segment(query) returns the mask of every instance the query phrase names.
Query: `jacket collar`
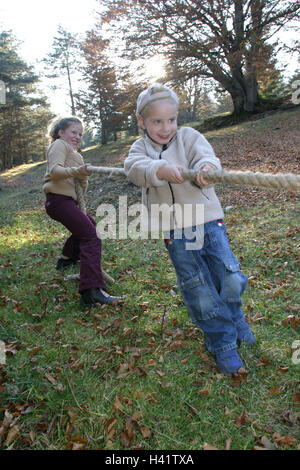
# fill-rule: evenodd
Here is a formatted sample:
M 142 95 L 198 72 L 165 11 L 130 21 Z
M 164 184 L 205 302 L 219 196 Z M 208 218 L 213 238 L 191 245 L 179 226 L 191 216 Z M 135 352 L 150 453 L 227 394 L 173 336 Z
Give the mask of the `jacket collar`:
M 172 138 L 167 144 L 163 144 L 163 145 L 157 142 L 150 137 L 146 129 L 145 131 L 145 135 L 146 141 L 148 141 L 155 149 L 156 150 L 160 152 L 166 150 L 176 138 L 177 136 L 177 130 L 176 132 Z

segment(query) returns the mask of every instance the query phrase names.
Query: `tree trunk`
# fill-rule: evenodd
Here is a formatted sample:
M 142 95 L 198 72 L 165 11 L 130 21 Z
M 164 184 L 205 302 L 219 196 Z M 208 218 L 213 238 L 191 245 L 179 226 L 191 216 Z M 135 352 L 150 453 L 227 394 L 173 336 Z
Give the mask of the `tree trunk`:
M 256 78 L 256 73 L 248 73 L 246 77 L 242 74 L 241 70 L 234 70 L 233 73 L 233 78 L 227 84 L 224 88 L 230 93 L 233 103 L 234 109 L 234 114 L 238 114 L 244 112 L 254 112 L 259 102 L 258 94 L 257 90 L 258 86 Z
M 101 137 L 101 143 L 102 145 L 106 145 L 107 143 L 107 135 L 106 131 L 102 126 Z
M 69 92 L 71 103 L 71 111 L 73 116 L 77 115 L 76 114 L 74 98 L 73 93 L 71 79 L 70 69 L 68 63 L 67 65 L 67 72 L 69 87 Z

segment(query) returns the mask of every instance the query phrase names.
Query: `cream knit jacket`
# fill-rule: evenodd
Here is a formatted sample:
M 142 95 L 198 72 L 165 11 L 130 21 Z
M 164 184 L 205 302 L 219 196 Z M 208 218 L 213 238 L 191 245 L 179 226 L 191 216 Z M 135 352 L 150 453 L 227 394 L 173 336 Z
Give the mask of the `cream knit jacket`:
M 198 225 L 198 212 L 203 210 L 203 223 L 223 218 L 224 214 L 213 185 L 202 187 L 191 181 L 186 181 L 181 184 L 174 184 L 157 178 L 157 170 L 165 164 L 177 165 L 187 169 L 200 169 L 207 164 L 214 168 L 221 169 L 221 164 L 207 140 L 195 129 L 187 127 L 179 129 L 169 144 L 165 148 L 151 140 L 148 135 L 139 139 L 132 145 L 124 164 L 125 171 L 130 181 L 142 188 L 143 218 L 143 225 L 148 215 L 148 220 L 145 227 L 151 232 L 163 231 L 168 230 L 168 223 L 164 226 L 164 216 L 159 215 L 157 211 L 157 205 L 167 204 L 169 208 L 175 206 L 179 211 L 179 217 L 176 217 L 176 210 L 171 211 L 170 229 Z
M 46 173 L 44 179 L 43 189 L 46 195 L 48 192 L 64 195 L 72 197 L 77 202 L 77 195 L 76 195 L 74 178 L 77 178 L 85 194 L 88 184 L 88 177 L 81 175 L 79 169 L 84 163 L 82 156 L 74 150 L 72 146 L 62 139 L 60 137 L 50 145 L 47 151 L 47 155 Z

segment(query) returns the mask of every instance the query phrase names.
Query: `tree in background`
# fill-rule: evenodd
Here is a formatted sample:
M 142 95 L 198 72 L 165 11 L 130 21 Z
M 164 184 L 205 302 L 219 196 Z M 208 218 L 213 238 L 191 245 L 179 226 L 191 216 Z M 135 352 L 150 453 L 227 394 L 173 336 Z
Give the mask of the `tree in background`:
M 136 115 L 136 104 L 138 96 L 147 86 L 146 82 L 142 80 L 140 82 L 135 76 L 135 81 L 133 78 L 126 70 L 120 70 L 120 81 L 118 98 L 117 103 L 117 110 L 122 113 L 123 119 L 123 123 L 122 130 L 125 130 L 129 132 L 129 134 L 136 135 L 139 133 L 138 126 Z
M 256 66 L 260 50 L 270 38 L 290 21 L 300 16 L 300 2 L 281 0 L 205 0 L 201 1 L 197 0 L 98 0 L 102 8 L 102 20 L 110 24 L 113 36 L 123 38 L 127 47 L 122 53 L 132 58 L 150 57 L 157 53 L 163 53 L 176 67 L 179 73 L 185 74 L 186 79 L 202 76 L 213 79 L 231 95 L 235 113 L 251 112 L 260 107 Z
M 78 109 L 82 112 L 88 122 L 93 122 L 96 128 L 98 136 L 100 136 L 102 144 L 107 144 L 109 133 L 116 132 L 122 125 L 124 118 L 123 114 L 117 110 L 118 100 L 118 83 L 115 68 L 110 62 L 106 53 L 106 49 L 108 42 L 104 40 L 93 31 L 87 33 L 86 38 L 81 47 L 86 64 L 82 68 L 86 90 L 81 90 L 76 96 Z
M 0 169 L 10 168 L 18 164 L 26 163 L 34 159 L 39 160 L 44 158 L 44 153 L 47 142 L 45 136 L 46 134 L 47 124 L 52 117 L 45 97 L 41 95 L 38 89 L 38 78 L 33 72 L 32 67 L 30 67 L 18 56 L 18 44 L 12 33 L 3 31 L 0 35 L 0 79 L 5 83 L 6 89 L 6 98 L 5 103 L 0 104 Z
M 74 95 L 73 78 L 79 64 L 78 57 L 78 41 L 76 35 L 67 31 L 61 26 L 59 26 L 57 35 L 54 39 L 52 47 L 53 51 L 49 53 L 47 57 L 42 61 L 46 64 L 46 68 L 52 72 L 46 75 L 47 78 L 57 78 L 62 77 L 66 78 L 68 85 L 68 91 L 72 116 L 76 114 L 76 109 Z M 58 86 L 54 86 L 55 89 Z
M 179 73 L 175 65 L 170 62 L 169 63 L 166 68 L 166 75 L 163 80 L 177 92 L 180 102 L 180 106 L 178 120 L 179 124 L 198 121 L 212 115 L 216 110 L 216 106 L 213 100 L 213 96 L 211 92 L 214 88 L 214 84 L 211 80 L 200 77 L 194 77 L 186 79 L 185 74 Z
M 275 102 L 279 103 L 284 97 L 286 93 L 286 87 L 282 73 L 282 71 L 278 69 L 275 53 L 274 47 L 271 45 L 267 45 L 265 44 L 260 50 L 258 55 L 256 67 L 257 71 L 257 76 L 259 95 L 261 99 L 267 102 Z

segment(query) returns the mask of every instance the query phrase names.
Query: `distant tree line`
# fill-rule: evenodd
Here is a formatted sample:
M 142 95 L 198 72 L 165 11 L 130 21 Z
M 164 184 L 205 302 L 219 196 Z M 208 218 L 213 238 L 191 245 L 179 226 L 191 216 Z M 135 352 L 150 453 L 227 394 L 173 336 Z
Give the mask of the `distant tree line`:
M 7 169 L 22 163 L 26 163 L 33 160 L 42 160 L 46 144 L 46 128 L 52 116 L 46 98 L 39 92 L 38 85 L 39 81 L 38 77 L 30 67 L 22 60 L 18 54 L 18 43 L 11 32 L 0 32 L 0 79 L 4 89 L 2 89 L 2 98 L 0 106 L 0 169 Z
M 136 135 L 138 131 L 135 109 L 137 95 L 149 84 L 149 78 L 144 74 L 145 62 L 158 55 L 165 59 L 165 73 L 156 79 L 174 88 L 179 95 L 181 104 L 178 123 L 196 122 L 217 113 L 231 112 L 237 115 L 261 111 L 270 105 L 279 106 L 282 101 L 292 90 L 291 85 L 294 80 L 300 78 L 299 70 L 286 84 L 277 60 L 277 53 L 280 48 L 293 53 L 299 49 L 299 40 L 288 46 L 271 41 L 272 36 L 287 25 L 292 25 L 296 34 L 299 30 L 300 2 L 271 0 L 99 0 L 99 22 L 82 37 L 67 31 L 60 25 L 54 38 L 51 50 L 43 62 L 46 77 L 51 77 L 53 86 L 63 78 L 67 87 L 71 114 L 81 116 L 87 125 L 83 144 L 87 146 L 97 143 L 105 145 L 108 141 L 117 139 L 124 134 Z M 46 127 L 52 116 L 46 99 L 39 91 L 39 77 L 18 57 L 16 41 L 11 32 L 1 32 L 0 37 L 0 78 L 6 85 L 6 104 L 0 104 L 0 168 L 7 168 L 42 156 L 46 143 L 45 139 Z

